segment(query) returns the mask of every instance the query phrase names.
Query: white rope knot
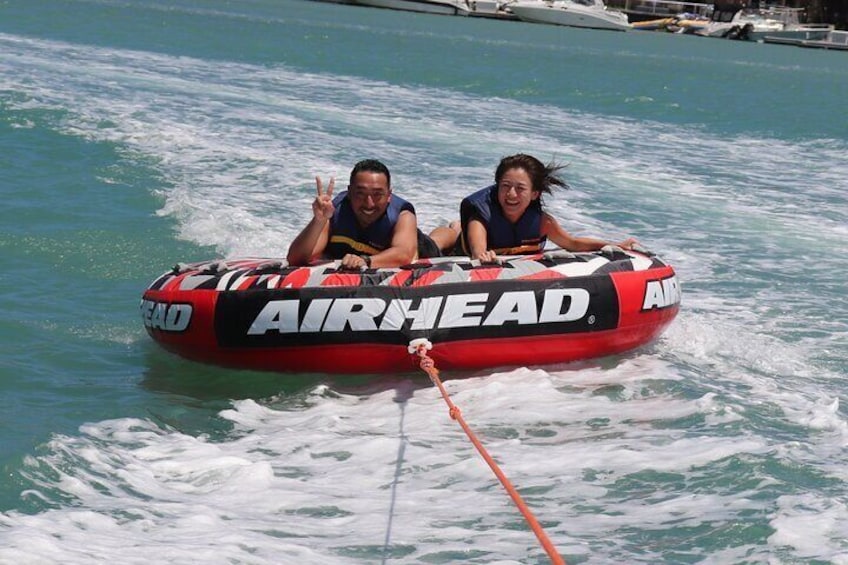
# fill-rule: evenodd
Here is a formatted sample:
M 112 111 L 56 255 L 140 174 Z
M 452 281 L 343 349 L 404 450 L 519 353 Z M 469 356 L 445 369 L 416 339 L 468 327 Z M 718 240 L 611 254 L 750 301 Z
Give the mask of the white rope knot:
M 425 338 L 418 338 L 410 341 L 408 347 L 408 351 L 410 354 L 414 354 L 418 352 L 419 348 L 423 346 L 425 350 L 431 350 L 433 346 L 431 342 Z

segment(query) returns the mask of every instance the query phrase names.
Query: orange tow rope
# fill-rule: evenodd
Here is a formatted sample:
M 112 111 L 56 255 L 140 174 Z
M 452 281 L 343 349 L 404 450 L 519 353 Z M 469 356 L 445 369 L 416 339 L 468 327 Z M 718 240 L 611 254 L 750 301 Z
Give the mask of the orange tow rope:
M 458 422 L 474 446 L 490 467 L 521 512 L 548 555 L 553 565 L 565 565 L 565 561 L 561 557 L 541 526 L 519 494 L 464 420 L 460 410 L 451 400 L 439 377 L 439 371 L 435 366 L 435 362 L 425 353 L 433 346 L 425 339 L 418 339 L 410 342 L 408 350 L 413 354 L 417 354 L 420 358 L 420 368 L 427 373 L 431 380 L 438 388 L 449 409 L 449 416 Z

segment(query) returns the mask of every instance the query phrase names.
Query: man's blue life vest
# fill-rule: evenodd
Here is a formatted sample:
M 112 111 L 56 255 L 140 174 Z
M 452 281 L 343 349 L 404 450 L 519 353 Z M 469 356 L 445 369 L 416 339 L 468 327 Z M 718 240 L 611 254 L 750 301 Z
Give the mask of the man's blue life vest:
M 402 211 L 407 210 L 415 214 L 413 205 L 392 193 L 387 210 L 380 218 L 365 228 L 360 227 L 354 214 L 350 200 L 347 196 L 347 190 L 337 195 L 333 201 L 335 211 L 330 223 L 329 241 L 323 255 L 330 259 L 341 259 L 345 254 L 374 255 L 390 247 L 395 226 Z

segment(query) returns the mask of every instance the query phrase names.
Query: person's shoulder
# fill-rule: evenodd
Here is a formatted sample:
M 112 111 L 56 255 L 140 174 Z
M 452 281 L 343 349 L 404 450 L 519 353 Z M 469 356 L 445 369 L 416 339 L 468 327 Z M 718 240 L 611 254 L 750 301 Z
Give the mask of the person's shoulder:
M 392 198 L 390 204 L 390 206 L 394 207 L 398 212 L 398 214 L 405 211 L 412 212 L 410 213 L 415 214 L 415 210 L 414 206 L 411 202 L 404 198 L 392 192 Z
M 490 185 L 483 188 L 475 190 L 474 192 L 466 196 L 463 200 L 463 202 L 473 202 L 482 201 L 490 197 L 493 191 L 494 185 Z
M 556 217 L 545 211 L 542 210 L 540 230 L 543 235 L 550 236 L 558 234 L 569 236 L 570 235 L 560 224 Z
M 410 232 L 418 230 L 417 217 L 413 210 L 404 209 L 399 212 L 393 226 L 393 230 L 397 230 L 399 229 L 405 231 L 409 230 Z

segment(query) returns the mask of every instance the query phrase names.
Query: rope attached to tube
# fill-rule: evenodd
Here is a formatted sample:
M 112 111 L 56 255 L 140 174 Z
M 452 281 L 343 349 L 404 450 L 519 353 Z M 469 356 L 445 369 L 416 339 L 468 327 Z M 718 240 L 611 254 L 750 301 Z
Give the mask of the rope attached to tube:
M 430 378 L 433 383 L 439 390 L 448 407 L 450 417 L 457 421 L 479 453 L 488 464 L 527 521 L 530 527 L 542 545 L 554 565 L 565 565 L 565 561 L 561 557 L 541 526 L 519 494 L 462 417 L 461 410 L 452 401 L 439 377 L 439 372 L 432 358 L 427 355 L 427 351 L 432 349 L 432 345 L 427 339 L 416 339 L 411 341 L 408 347 L 409 353 L 420 356 L 420 367 Z

